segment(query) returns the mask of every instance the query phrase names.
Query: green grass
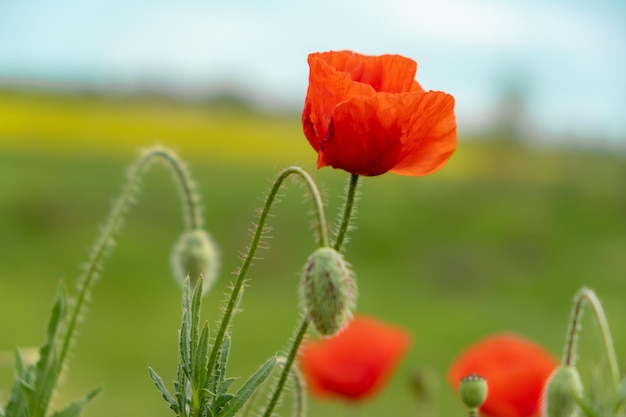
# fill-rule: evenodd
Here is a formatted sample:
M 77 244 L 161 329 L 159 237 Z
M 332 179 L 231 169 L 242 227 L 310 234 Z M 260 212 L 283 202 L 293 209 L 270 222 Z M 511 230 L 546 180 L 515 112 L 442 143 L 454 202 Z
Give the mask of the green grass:
M 363 179 L 355 230 L 347 247 L 347 256 L 358 276 L 360 291 L 358 310 L 407 328 L 414 335 L 413 347 L 385 391 L 363 408 L 362 416 L 416 415 L 407 380 L 414 369 L 427 368 L 437 376 L 436 405 L 440 416 L 464 415 L 445 379 L 446 367 L 466 345 L 493 332 L 515 331 L 535 340 L 560 357 L 573 295 L 582 284 L 594 288 L 605 304 L 621 363 L 626 362 L 626 336 L 620 319 L 626 315 L 626 216 L 625 166 L 623 157 L 559 150 L 538 151 L 510 144 L 491 145 L 465 140 L 443 172 L 424 178 L 408 178 L 391 175 Z M 156 369 L 167 383 L 174 379 L 181 292 L 169 275 L 169 252 L 182 228 L 178 196 L 169 176 L 157 168 L 147 177 L 138 200 L 97 285 L 57 400 L 59 406 L 99 385 L 105 389 L 86 410 L 85 417 L 138 415 L 167 416 L 171 415 L 148 376 L 148 365 Z M 73 290 L 74 280 L 113 198 L 121 188 L 125 166 L 136 156 L 130 152 L 27 152 L 15 142 L 0 154 L 0 351 L 40 345 L 58 281 L 62 280 Z M 302 188 L 290 182 L 280 204 L 272 211 L 270 249 L 262 251 L 249 276 L 251 280 L 242 302 L 243 312 L 235 318 L 231 373 L 246 377 L 269 356 L 284 348 L 300 317 L 297 288 L 300 269 L 315 246 L 308 206 Z M 221 278 L 204 303 L 203 314 L 213 325 L 243 248 L 249 243 L 248 231 L 278 169 L 286 164 L 284 156 L 272 160 L 273 141 L 257 145 L 258 158 L 255 163 L 231 150 L 211 156 L 210 148 L 224 143 L 207 140 L 200 151 L 180 154 L 189 162 L 204 200 L 207 228 L 220 246 L 223 261 Z M 326 193 L 329 219 L 337 217 L 347 174 L 330 169 L 314 171 L 314 155 L 297 129 L 297 121 L 281 121 L 302 149 L 296 157 L 310 170 Z M 583 365 L 589 366 L 601 358 L 597 332 L 587 314 L 581 344 Z M 310 401 L 310 416 L 343 416 L 347 413 L 340 403 Z M 0 368 L 0 398 L 5 398 L 12 371 Z M 246 130 L 237 123 L 232 118 L 233 132 Z

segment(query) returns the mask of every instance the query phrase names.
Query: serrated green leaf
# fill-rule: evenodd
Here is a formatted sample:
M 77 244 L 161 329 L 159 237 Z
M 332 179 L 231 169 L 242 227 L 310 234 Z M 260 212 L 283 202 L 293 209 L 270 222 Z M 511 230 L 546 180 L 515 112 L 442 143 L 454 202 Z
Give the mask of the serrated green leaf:
M 217 416 L 222 417 L 232 417 L 241 409 L 260 386 L 270 375 L 276 364 L 276 358 L 272 357 L 261 366 L 244 384 L 235 395 L 235 397 L 229 401 Z
M 208 322 L 205 322 L 200 333 L 195 352 L 193 371 L 194 381 L 197 387 L 204 387 L 208 370 L 207 370 L 209 355 L 209 340 L 210 334 Z
M 213 406 L 213 410 L 214 408 L 219 416 L 220 410 L 235 396 L 232 394 L 222 394 L 217 397 Z
M 225 390 L 220 390 L 220 385 L 224 382 L 227 369 L 227 364 L 230 351 L 231 341 L 230 334 L 225 334 L 221 349 L 216 362 L 215 368 L 211 375 L 209 387 L 210 392 L 215 393 L 216 396 L 225 392 Z
M 59 327 L 67 312 L 67 303 L 65 290 L 63 286 L 59 286 L 57 294 L 57 298 L 52 310 L 51 316 L 48 324 L 47 333 L 47 337 L 49 341 L 54 340 L 57 334 Z
M 202 289 L 202 277 L 197 282 L 193 291 L 193 294 L 191 302 L 191 316 L 192 342 L 195 344 L 197 344 L 199 333 L 201 318 L 201 311 Z
M 39 349 L 39 359 L 36 363 L 34 377 L 33 397 L 30 404 L 30 411 L 31 417 L 44 417 L 48 408 L 49 402 L 56 387 L 61 369 L 56 346 L 58 338 L 58 333 L 61 323 L 65 317 L 67 310 L 66 294 L 64 288 L 60 286 L 57 294 L 57 298 L 52 310 L 51 316 L 47 328 L 47 342 Z
M 62 410 L 52 414 L 51 417 L 79 417 L 85 405 L 96 395 L 100 392 L 100 388 L 94 390 L 88 394 L 82 399 L 74 402 Z
M 227 378 L 222 381 L 218 388 L 218 394 L 223 394 L 227 392 L 230 387 L 234 382 L 237 378 L 230 377 L 232 378 Z
M 180 362 L 182 365 L 182 371 L 186 374 L 187 378 L 191 378 L 191 347 L 192 343 L 191 338 L 191 325 L 190 308 L 189 279 L 186 278 L 183 289 L 183 297 L 182 301 L 183 313 L 182 323 L 180 332 L 179 349 Z
M 150 376 L 155 384 L 157 388 L 161 393 L 163 397 L 169 404 L 171 409 L 178 413 L 178 404 L 177 402 L 167 389 L 160 376 L 150 367 L 149 368 Z

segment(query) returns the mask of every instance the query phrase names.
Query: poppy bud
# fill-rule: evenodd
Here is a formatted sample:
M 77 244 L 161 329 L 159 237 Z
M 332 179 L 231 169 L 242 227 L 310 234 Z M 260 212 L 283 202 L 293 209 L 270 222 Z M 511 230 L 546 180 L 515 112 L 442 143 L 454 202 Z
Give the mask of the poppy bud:
M 355 304 L 357 288 L 356 283 L 349 265 L 341 254 L 331 247 L 323 247 L 318 249 L 309 257 L 303 273 L 301 284 L 301 296 L 305 309 L 316 329 L 321 335 L 330 336 L 341 330 L 351 316 Z
M 578 415 L 579 408 L 575 398 L 582 398 L 583 394 L 583 388 L 581 379 L 576 367 L 569 365 L 561 365 L 551 375 L 546 384 L 543 395 L 542 416 L 547 417 L 573 417 Z
M 193 287 L 202 276 L 203 288 L 203 293 L 206 293 L 212 285 L 216 278 L 219 264 L 218 253 L 215 244 L 206 231 L 199 229 L 194 229 L 183 233 L 179 238 L 173 249 L 171 259 L 172 267 L 175 279 L 182 284 L 188 276 Z
M 488 390 L 487 380 L 477 374 L 471 374 L 461 379 L 459 390 L 459 394 L 462 401 L 469 410 L 476 410 L 486 401 Z

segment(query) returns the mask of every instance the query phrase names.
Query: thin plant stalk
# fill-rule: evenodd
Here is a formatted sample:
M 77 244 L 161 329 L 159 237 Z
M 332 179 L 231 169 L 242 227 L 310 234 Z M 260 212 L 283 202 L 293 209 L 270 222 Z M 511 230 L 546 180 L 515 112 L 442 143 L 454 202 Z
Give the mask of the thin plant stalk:
M 276 406 L 284 388 L 287 378 L 295 360 L 302 341 L 310 324 L 310 319 L 309 315 L 305 315 L 300 324 L 297 331 L 296 336 L 293 340 L 284 366 L 275 389 L 270 399 L 270 401 L 262 417 L 270 417 L 273 411 Z M 342 218 L 334 245 L 334 249 L 340 252 L 345 240 L 347 233 L 350 229 L 350 222 L 352 218 L 356 199 L 359 175 L 352 174 L 347 191 Z
M 593 309 L 595 317 L 600 329 L 604 347 L 606 352 L 608 365 L 610 370 L 613 387 L 616 393 L 619 389 L 620 382 L 619 375 L 619 369 L 612 338 L 607 319 L 600 301 L 594 292 L 590 289 L 586 288 L 582 288 L 576 295 L 574 299 L 574 305 L 568 333 L 563 361 L 563 365 L 575 365 L 576 359 L 576 353 L 577 339 L 580 328 L 580 323 L 585 302 L 589 303 Z
M 195 186 L 183 162 L 177 157 L 175 153 L 161 146 L 146 149 L 131 167 L 128 173 L 128 179 L 122 190 L 121 194 L 115 202 L 103 227 L 97 238 L 90 256 L 83 273 L 78 280 L 78 292 L 67 327 L 62 347 L 59 356 L 59 367 L 63 366 L 70 348 L 74 333 L 79 321 L 89 293 L 101 270 L 103 261 L 111 251 L 114 241 L 114 236 L 120 229 L 126 213 L 134 201 L 134 197 L 138 191 L 141 178 L 155 160 L 161 160 L 174 176 L 182 195 L 185 221 L 185 227 L 189 229 L 203 227 L 203 222 L 198 195 L 195 190 Z
M 217 359 L 219 353 L 243 289 L 246 275 L 254 257 L 262 237 L 264 229 L 270 210 L 281 187 L 285 180 L 291 175 L 295 175 L 305 183 L 312 198 L 317 221 L 317 235 L 319 246 L 328 246 L 329 242 L 327 222 L 325 217 L 323 204 L 320 193 L 315 183 L 307 172 L 300 167 L 292 166 L 281 171 L 270 190 L 262 210 L 247 253 L 239 270 L 237 278 L 231 292 L 228 302 L 224 311 L 219 329 L 214 342 L 208 364 L 208 370 L 214 369 Z M 285 364 L 285 368 L 288 372 L 290 367 Z

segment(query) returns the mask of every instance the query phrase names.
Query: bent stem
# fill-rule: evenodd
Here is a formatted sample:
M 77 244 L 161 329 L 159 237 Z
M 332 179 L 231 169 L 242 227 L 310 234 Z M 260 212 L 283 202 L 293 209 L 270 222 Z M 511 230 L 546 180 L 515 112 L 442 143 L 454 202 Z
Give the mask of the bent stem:
M 306 314 L 300 324 L 295 338 L 292 342 L 287 358 L 276 387 L 273 393 L 269 403 L 262 417 L 270 417 L 273 411 L 276 406 L 284 388 L 287 378 L 295 360 L 302 341 L 310 324 L 310 317 Z M 353 213 L 356 199 L 359 175 L 352 174 L 348 187 L 344 207 L 343 214 L 334 246 L 334 249 L 340 252 L 345 241 L 347 233 L 350 229 L 350 222 L 353 217 Z
M 163 147 L 157 146 L 145 150 L 130 168 L 127 175 L 127 181 L 122 190 L 121 194 L 115 202 L 103 227 L 97 238 L 83 273 L 79 278 L 77 287 L 78 292 L 66 331 L 65 337 L 59 357 L 59 367 L 62 367 L 67 356 L 75 330 L 82 313 L 91 288 L 97 279 L 102 268 L 102 263 L 113 247 L 115 234 L 119 232 L 124 218 L 138 191 L 141 178 L 148 170 L 154 160 L 161 159 L 174 176 L 183 198 L 185 225 L 186 229 L 202 227 L 203 223 L 198 195 L 190 175 L 185 165 L 174 152 Z
M 243 289 L 246 275 L 259 245 L 270 210 L 275 200 L 277 194 L 285 180 L 291 175 L 295 175 L 303 181 L 307 187 L 312 197 L 317 220 L 317 229 L 318 241 L 320 246 L 328 246 L 329 242 L 327 227 L 327 223 L 325 217 L 323 204 L 320 193 L 314 181 L 306 171 L 299 167 L 294 166 L 285 169 L 280 172 L 270 191 L 260 215 L 256 229 L 253 235 L 251 243 L 242 265 L 239 270 L 238 275 L 222 317 L 221 324 L 215 339 L 208 364 L 208 369 L 211 370 L 215 367 L 219 351 L 220 352 L 225 337 Z
M 607 360 L 611 375 L 614 391 L 617 392 L 619 388 L 619 370 L 611 334 L 609 329 L 608 322 L 600 301 L 594 292 L 590 289 L 586 288 L 582 288 L 576 295 L 574 299 L 574 305 L 570 322 L 563 361 L 563 365 L 575 365 L 576 359 L 576 347 L 578 334 L 581 328 L 580 323 L 582 316 L 584 303 L 588 302 L 592 307 L 601 332 L 604 346 L 607 356 Z

